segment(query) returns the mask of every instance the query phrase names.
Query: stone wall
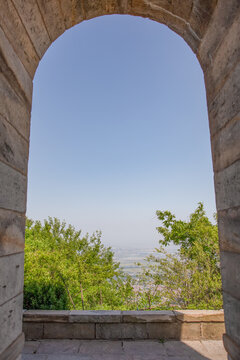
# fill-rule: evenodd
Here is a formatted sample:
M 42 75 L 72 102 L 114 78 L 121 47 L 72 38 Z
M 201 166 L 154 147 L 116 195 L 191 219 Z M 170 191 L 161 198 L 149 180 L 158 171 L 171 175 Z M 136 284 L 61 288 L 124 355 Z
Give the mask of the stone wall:
M 16 359 L 22 343 L 22 303 L 24 235 L 27 187 L 27 172 L 32 94 L 32 81 L 39 62 L 52 42 L 67 29 L 82 21 L 98 16 L 110 14 L 126 14 L 146 17 L 166 25 L 182 37 L 189 45 L 196 55 L 203 70 L 206 88 L 217 206 L 218 215 L 226 331 L 224 343 L 233 360 L 240 359 L 240 278 L 239 274 L 240 254 L 240 38 L 240 0 L 234 0 L 59 0 L 1 0 L 0 5 L 0 177 L 1 181 L 0 194 L 0 358 Z
M 30 310 L 23 313 L 23 329 L 27 340 L 38 339 L 90 339 L 115 340 L 138 339 L 179 339 L 192 340 L 210 339 L 212 340 L 221 339 L 225 330 L 223 311 L 201 311 L 197 310 L 175 311 L 48 311 Z

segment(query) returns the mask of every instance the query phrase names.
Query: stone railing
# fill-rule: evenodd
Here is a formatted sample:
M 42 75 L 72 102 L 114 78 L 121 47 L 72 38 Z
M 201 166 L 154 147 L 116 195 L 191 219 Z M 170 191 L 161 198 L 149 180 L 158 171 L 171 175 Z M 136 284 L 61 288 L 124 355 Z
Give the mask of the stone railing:
M 60 311 L 31 310 L 23 312 L 23 330 L 27 340 L 34 339 L 107 339 L 115 340 L 136 339 L 174 339 L 178 340 L 183 339 L 193 340 L 208 339 L 222 339 L 222 336 L 225 331 L 224 320 L 224 315 L 222 310 L 216 311 L 206 310 L 162 311 Z

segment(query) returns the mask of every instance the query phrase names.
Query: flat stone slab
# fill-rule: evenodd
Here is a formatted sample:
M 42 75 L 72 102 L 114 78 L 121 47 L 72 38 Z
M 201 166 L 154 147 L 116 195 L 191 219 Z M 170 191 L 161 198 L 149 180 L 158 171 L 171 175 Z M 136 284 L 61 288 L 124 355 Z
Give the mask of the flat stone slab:
M 70 311 L 64 310 L 25 310 L 23 313 L 23 317 L 25 322 L 41 322 L 39 323 L 46 322 L 67 322 L 69 321 L 69 317 Z
M 117 311 L 111 310 L 113 311 L 95 310 L 72 310 L 74 311 L 70 311 L 69 320 L 69 322 L 78 323 L 120 323 L 121 321 L 121 316 L 122 312 L 115 310 Z
M 174 311 L 176 318 L 181 321 L 186 322 L 224 322 L 224 311 L 222 310 L 181 310 L 177 311 Z
M 172 322 L 176 321 L 176 317 L 173 311 L 122 311 L 122 318 L 123 322 L 130 323 L 132 322 L 135 323 L 156 322 L 154 323 L 168 322 Z
M 227 355 L 223 347 L 222 341 L 151 341 L 147 340 L 137 341 L 114 341 L 92 340 L 42 340 L 40 341 L 27 341 L 23 351 L 22 360 L 227 360 Z M 30 350 L 34 351 L 31 354 Z

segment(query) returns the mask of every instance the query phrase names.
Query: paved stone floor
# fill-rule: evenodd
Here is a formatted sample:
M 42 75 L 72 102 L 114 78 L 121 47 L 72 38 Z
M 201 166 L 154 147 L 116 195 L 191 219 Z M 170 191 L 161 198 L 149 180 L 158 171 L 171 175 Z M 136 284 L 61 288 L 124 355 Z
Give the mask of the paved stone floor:
M 78 340 L 44 340 L 40 341 L 26 341 L 23 353 L 22 360 L 196 360 L 227 360 L 227 356 L 223 346 L 222 341 L 153 341 L 148 340 L 142 341 L 126 341 Z

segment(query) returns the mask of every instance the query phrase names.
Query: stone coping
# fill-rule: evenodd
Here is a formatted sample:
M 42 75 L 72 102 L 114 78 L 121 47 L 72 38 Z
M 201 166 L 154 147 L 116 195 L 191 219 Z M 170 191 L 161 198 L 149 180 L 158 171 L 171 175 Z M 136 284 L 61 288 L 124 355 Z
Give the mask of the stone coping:
M 223 310 L 188 310 L 166 311 L 116 311 L 94 310 L 75 310 L 71 311 L 63 310 L 23 310 L 23 322 L 45 323 L 49 322 L 53 323 L 57 322 L 58 323 L 170 323 L 177 322 L 196 323 L 203 322 L 205 323 L 224 322 L 224 314 Z

